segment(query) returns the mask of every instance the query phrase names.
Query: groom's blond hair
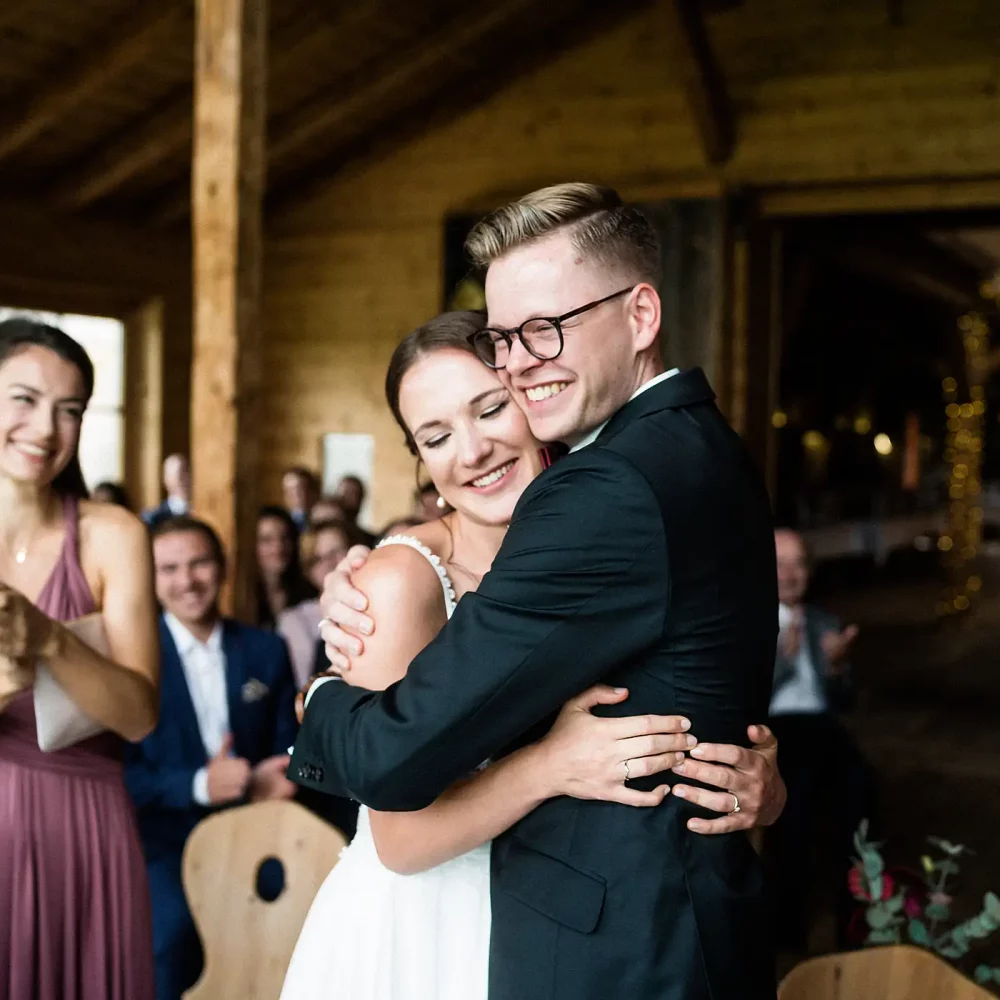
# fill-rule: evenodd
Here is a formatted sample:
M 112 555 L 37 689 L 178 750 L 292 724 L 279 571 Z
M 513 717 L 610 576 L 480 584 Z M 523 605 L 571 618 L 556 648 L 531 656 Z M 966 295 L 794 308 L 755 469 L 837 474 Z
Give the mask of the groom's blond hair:
M 576 182 L 556 185 L 537 190 L 490 213 L 472 229 L 465 243 L 466 252 L 476 266 L 484 269 L 513 250 L 538 241 L 560 230 L 569 230 L 574 251 L 583 259 L 588 259 L 619 273 L 628 280 L 647 281 L 656 286 L 660 280 L 661 260 L 659 239 L 649 220 L 636 208 L 626 205 L 614 189 L 587 183 Z

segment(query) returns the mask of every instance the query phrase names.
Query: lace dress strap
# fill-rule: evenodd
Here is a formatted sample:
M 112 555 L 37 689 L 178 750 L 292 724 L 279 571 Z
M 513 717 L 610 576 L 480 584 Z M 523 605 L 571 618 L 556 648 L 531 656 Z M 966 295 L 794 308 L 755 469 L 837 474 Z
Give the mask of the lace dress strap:
M 413 536 L 402 534 L 394 534 L 383 539 L 376 547 L 380 548 L 390 545 L 405 545 L 417 551 L 427 559 L 435 570 L 441 583 L 445 602 L 447 617 L 450 619 L 456 607 L 456 594 L 452 582 L 439 557 L 425 545 Z

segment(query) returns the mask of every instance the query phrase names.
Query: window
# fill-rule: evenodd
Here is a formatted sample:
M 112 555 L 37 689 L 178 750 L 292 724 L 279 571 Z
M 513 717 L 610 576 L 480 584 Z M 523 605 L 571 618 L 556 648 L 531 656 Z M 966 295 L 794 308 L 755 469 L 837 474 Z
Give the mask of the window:
M 124 326 L 119 320 L 111 318 L 21 310 L 0 307 L 0 321 L 16 315 L 26 316 L 58 327 L 83 346 L 90 357 L 95 369 L 95 383 L 94 392 L 83 421 L 79 451 L 81 466 L 87 485 L 91 488 L 103 481 L 121 482 L 123 478 Z

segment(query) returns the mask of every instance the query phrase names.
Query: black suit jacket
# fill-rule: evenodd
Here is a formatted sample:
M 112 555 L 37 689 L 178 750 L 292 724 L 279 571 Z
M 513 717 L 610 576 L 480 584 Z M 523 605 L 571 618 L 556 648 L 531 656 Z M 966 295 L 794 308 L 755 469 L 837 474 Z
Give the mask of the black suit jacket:
M 700 740 L 746 743 L 746 725 L 766 718 L 777 636 L 776 568 L 768 499 L 741 441 L 721 415 L 700 369 L 676 375 L 644 392 L 615 415 L 594 444 L 561 460 L 526 489 L 493 567 L 476 593 L 465 595 L 449 624 L 414 661 L 403 681 L 378 694 L 331 682 L 316 690 L 294 751 L 290 773 L 296 780 L 388 810 L 421 809 L 457 779 L 552 715 L 566 700 L 597 680 L 630 688 L 630 698 L 612 714 L 685 713 Z M 646 1000 L 756 1000 L 774 997 L 773 970 L 759 861 L 744 834 L 702 837 L 685 829 L 692 806 L 670 796 L 655 810 L 564 798 L 549 800 L 494 842 L 490 1000 Z

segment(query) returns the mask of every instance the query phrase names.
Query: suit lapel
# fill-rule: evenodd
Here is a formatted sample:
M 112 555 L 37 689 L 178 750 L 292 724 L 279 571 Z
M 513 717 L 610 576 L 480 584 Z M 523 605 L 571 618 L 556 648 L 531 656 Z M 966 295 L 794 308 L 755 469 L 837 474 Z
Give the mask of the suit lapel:
M 242 690 L 244 684 L 248 678 L 247 667 L 241 644 L 230 620 L 224 620 L 222 646 L 225 663 L 226 688 L 230 730 L 233 736 L 234 752 L 239 756 L 250 757 L 252 748 L 248 746 Z
M 171 633 L 161 615 L 159 623 L 162 655 L 162 699 L 165 710 L 171 712 L 172 720 L 180 729 L 185 745 L 198 748 L 201 758 L 208 760 L 183 666 Z

